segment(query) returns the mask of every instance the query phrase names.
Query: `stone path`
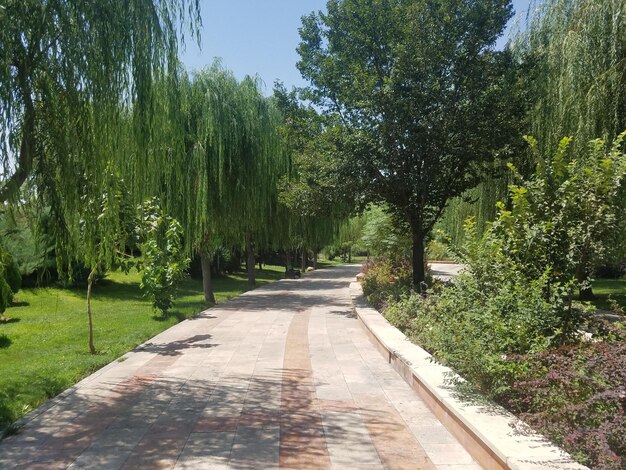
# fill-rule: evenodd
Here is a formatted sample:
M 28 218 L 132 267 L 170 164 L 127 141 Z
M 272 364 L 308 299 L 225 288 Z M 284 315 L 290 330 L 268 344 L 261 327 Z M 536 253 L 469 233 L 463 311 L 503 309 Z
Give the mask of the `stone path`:
M 446 281 L 450 281 L 460 273 L 464 266 L 454 263 L 445 263 L 433 262 L 428 264 L 430 268 L 432 276 L 441 280 Z
M 205 312 L 196 319 L 180 323 L 70 389 L 33 415 L 21 433 L 0 442 L 0 468 L 222 468 L 245 469 L 287 468 L 330 468 L 475 469 L 479 467 L 372 345 L 352 312 L 347 286 L 359 269 L 351 265 L 313 273 L 300 280 L 285 280 L 257 289 Z

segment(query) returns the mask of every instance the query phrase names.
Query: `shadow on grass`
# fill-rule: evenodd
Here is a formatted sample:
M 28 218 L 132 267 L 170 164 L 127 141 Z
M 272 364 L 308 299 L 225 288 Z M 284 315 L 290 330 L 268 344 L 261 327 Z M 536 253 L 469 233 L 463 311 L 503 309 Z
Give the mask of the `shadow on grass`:
M 7 324 L 16 323 L 20 322 L 20 318 L 13 318 L 1 317 L 0 315 L 0 324 Z
M 25 307 L 30 306 L 30 303 L 25 301 L 13 301 L 10 306 L 11 307 Z
M 145 300 L 138 282 L 120 282 L 109 279 L 104 279 L 99 281 L 95 286 L 93 294 L 95 299 L 100 300 L 121 300 L 119 299 L 142 301 L 140 300 Z M 70 291 L 79 292 L 84 296 L 84 290 L 78 290 L 72 289 Z
M 0 335 L 0 349 L 7 348 L 12 344 L 12 342 L 10 338 L 9 338 L 5 335 Z
M 94 287 L 93 298 L 100 301 L 123 300 L 140 302 L 145 300 L 138 280 L 129 278 L 122 280 L 107 278 L 98 280 Z M 198 312 L 209 307 L 201 298 L 202 294 L 202 280 L 189 277 L 186 277 L 177 289 L 175 308 L 183 310 L 189 308 L 198 309 Z M 239 271 L 227 275 L 213 278 L 213 288 L 216 295 L 224 294 L 228 297 L 233 297 L 249 290 L 246 272 Z M 257 287 L 264 285 L 283 278 L 285 272 L 267 268 L 262 270 L 256 270 Z M 81 287 L 62 288 L 65 293 L 84 298 L 87 289 Z M 198 302 L 192 299 L 181 300 L 187 297 L 192 297 L 199 296 Z
M 28 411 L 37 406 L 56 396 L 72 385 L 65 380 L 47 376 L 42 373 L 36 374 L 26 374 L 16 379 L 0 384 L 0 447 L 2 439 L 16 433 L 22 425 L 13 422 Z M 24 388 L 24 384 L 28 384 L 28 388 Z M 3 453 L 0 449 L 0 457 Z
M 120 282 L 109 279 L 103 279 L 98 282 L 94 290 L 94 299 L 113 299 L 118 300 L 122 298 L 129 300 L 144 300 L 143 293 L 139 286 L 139 282 Z M 216 293 L 233 291 L 244 292 L 249 290 L 245 274 L 236 274 L 213 279 L 213 288 Z M 177 289 L 177 296 L 178 298 L 202 294 L 202 280 L 190 278 L 186 278 Z M 263 285 L 284 278 L 283 273 L 274 271 L 257 272 L 257 285 Z M 84 290 L 68 289 L 68 291 L 79 293 L 84 296 Z
M 174 310 L 176 311 L 170 311 L 165 314 L 154 314 L 152 317 L 153 320 L 159 322 L 163 322 L 167 321 L 172 318 L 176 318 L 177 322 L 181 322 L 186 319 L 192 318 L 197 314 L 189 315 L 183 312 Z M 178 302 L 176 306 L 181 306 Z M 190 301 L 188 304 L 192 304 Z

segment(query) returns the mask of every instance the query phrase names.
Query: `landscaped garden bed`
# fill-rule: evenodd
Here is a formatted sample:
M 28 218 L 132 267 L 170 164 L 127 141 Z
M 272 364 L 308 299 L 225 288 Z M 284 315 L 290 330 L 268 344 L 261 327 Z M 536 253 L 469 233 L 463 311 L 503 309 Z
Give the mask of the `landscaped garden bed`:
M 451 286 L 435 281 L 426 298 L 410 292 L 410 268 L 383 262 L 365 266 L 364 291 L 370 303 L 379 309 L 390 322 L 442 363 L 450 367 L 470 382 L 470 387 L 505 407 L 567 451 L 580 462 L 594 468 L 617 469 L 626 465 L 626 330 L 620 322 L 612 325 L 602 321 L 588 320 L 595 331 L 592 341 L 584 334 L 559 341 L 546 335 L 548 331 L 559 332 L 560 313 L 552 303 L 545 301 L 541 282 L 533 284 L 519 276 L 493 277 L 472 271 L 460 275 Z M 469 384 L 459 382 L 460 391 Z M 496 269 L 487 272 L 498 275 Z

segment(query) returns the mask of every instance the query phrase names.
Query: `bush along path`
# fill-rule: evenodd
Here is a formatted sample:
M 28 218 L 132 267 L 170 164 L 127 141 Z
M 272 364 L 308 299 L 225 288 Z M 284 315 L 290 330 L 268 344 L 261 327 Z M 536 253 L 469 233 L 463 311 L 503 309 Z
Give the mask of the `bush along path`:
M 624 321 L 609 324 L 594 318 L 595 307 L 575 300 L 592 295 L 590 275 L 606 257 L 620 218 L 620 189 L 626 170 L 626 156 L 622 150 L 625 132 L 611 144 L 598 140 L 590 142 L 585 152 L 573 154 L 570 150 L 572 138 L 563 138 L 555 154 L 544 157 L 537 153 L 538 172 L 526 180 L 510 165 L 516 184 L 510 186 L 510 204 L 498 203 L 496 220 L 480 235 L 474 220 L 467 220 L 464 245 L 454 253 L 465 269 L 451 284 L 433 283 L 427 295 L 410 294 L 407 269 L 384 262 L 368 269 L 363 291 L 376 306 L 383 309 L 386 317 L 416 342 L 468 380 L 473 387 L 526 418 L 529 424 L 574 455 L 582 463 L 596 468 L 617 469 L 626 467 L 626 362 L 625 358 L 626 330 Z M 532 149 L 538 148 L 535 139 L 527 138 Z M 591 342 L 585 330 L 595 331 Z
M 576 460 L 593 468 L 620 469 L 624 466 L 626 426 L 626 330 L 620 325 L 599 321 L 594 323 L 594 340 L 573 341 L 558 347 L 550 347 L 547 339 L 542 338 L 528 318 L 530 312 L 536 313 L 538 306 L 545 305 L 544 314 L 550 307 L 542 303 L 538 294 L 534 305 L 526 306 L 529 297 L 510 295 L 502 284 L 494 281 L 488 291 L 468 272 L 460 275 L 450 287 L 436 281 L 427 298 L 414 294 L 408 294 L 400 300 L 394 301 L 398 280 L 389 276 L 387 281 L 396 285 L 390 289 L 382 279 L 389 268 L 375 265 L 369 269 L 364 281 L 364 290 L 374 302 L 384 296 L 388 301 L 382 303 L 385 317 L 413 341 L 427 350 L 442 363 L 449 366 L 470 382 L 471 392 L 477 390 L 517 415 L 533 428 L 570 453 Z M 468 385 L 459 384 L 461 394 Z M 372 292 L 373 280 L 377 290 Z
M 364 279 L 364 290 L 370 302 L 383 311 L 386 318 L 416 343 L 430 352 L 441 362 L 452 368 L 471 383 L 472 388 L 501 404 L 567 451 L 580 462 L 595 468 L 621 469 L 626 462 L 626 329 L 621 322 L 611 324 L 590 316 L 585 328 L 594 331 L 593 341 L 581 333 L 557 344 L 554 332 L 558 332 L 562 319 L 557 296 L 550 303 L 544 299 L 545 283 L 523 277 L 521 272 L 504 271 L 503 264 L 488 269 L 481 252 L 477 258 L 465 257 L 466 269 L 451 285 L 435 281 L 426 298 L 412 293 L 402 286 L 409 286 L 409 277 L 383 263 L 370 266 Z

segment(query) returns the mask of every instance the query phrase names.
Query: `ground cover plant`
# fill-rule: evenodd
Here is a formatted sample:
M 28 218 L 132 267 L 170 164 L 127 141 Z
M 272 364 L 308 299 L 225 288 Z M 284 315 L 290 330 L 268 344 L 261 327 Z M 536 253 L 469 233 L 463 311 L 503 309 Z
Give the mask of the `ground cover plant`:
M 568 449 L 578 460 L 596 468 L 608 469 L 623 468 L 626 463 L 626 327 L 606 324 L 596 326 L 595 341 L 585 341 L 578 344 L 517 358 L 510 358 L 510 362 L 518 362 L 523 365 L 510 392 L 503 398 L 503 402 L 531 426 L 550 436 L 560 445 Z
M 91 356 L 86 348 L 85 297 L 85 289 L 68 289 L 55 287 L 23 289 L 15 297 L 15 305 L 5 312 L 6 319 L 0 323 L 0 429 L 67 388 L 85 376 L 119 357 L 132 348 L 183 319 L 191 317 L 206 308 L 200 280 L 187 278 L 182 281 L 175 304 L 166 316 L 155 313 L 149 300 L 143 297 L 140 287 L 140 275 L 133 271 L 128 276 L 118 271 L 110 274 L 94 287 L 92 304 L 99 314 L 94 327 L 97 338 L 97 354 Z M 248 290 L 246 274 L 240 273 L 214 279 L 215 293 L 218 303 Z M 284 277 L 284 267 L 266 266 L 257 273 L 257 282 L 261 285 Z

